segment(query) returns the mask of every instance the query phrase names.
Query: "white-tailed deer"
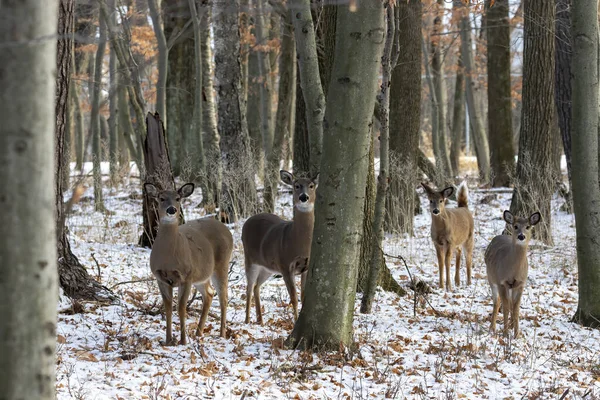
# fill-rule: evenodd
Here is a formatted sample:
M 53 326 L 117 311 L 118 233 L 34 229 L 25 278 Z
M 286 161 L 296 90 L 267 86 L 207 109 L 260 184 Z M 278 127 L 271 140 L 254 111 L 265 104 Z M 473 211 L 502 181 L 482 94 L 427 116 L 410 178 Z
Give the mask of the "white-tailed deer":
M 532 227 L 541 221 L 541 216 L 539 212 L 533 213 L 529 218 L 515 217 L 508 211 L 504 211 L 503 218 L 512 230 L 512 235 L 500 235 L 493 238 L 485 252 L 485 259 L 487 276 L 492 291 L 493 309 L 491 323 L 491 330 L 495 332 L 497 315 L 501 303 L 504 320 L 504 334 L 507 335 L 510 327 L 514 328 L 514 337 L 519 334 L 519 318 L 521 297 L 525 287 L 528 275 L 528 266 L 527 251 L 532 232 Z M 511 317 L 511 322 L 509 326 L 509 313 Z M 497 301 L 499 296 L 501 302 Z
M 293 187 L 294 217 L 292 221 L 286 221 L 273 214 L 263 213 L 250 217 L 243 226 L 242 236 L 245 258 L 245 268 L 247 280 L 246 315 L 245 322 L 249 324 L 252 295 L 254 293 L 257 318 L 259 324 L 263 324 L 260 300 L 260 286 L 273 274 L 278 273 L 282 275 L 293 307 L 295 321 L 298 317 L 298 301 L 294 278 L 298 274 L 302 274 L 302 290 L 304 290 L 304 283 L 307 271 L 310 254 L 314 223 L 314 205 L 318 183 L 318 174 L 314 179 L 304 178 L 296 178 L 289 172 L 281 170 L 280 177 L 283 182 Z
M 201 336 L 215 291 L 211 284 L 211 280 L 216 288 L 219 299 L 221 315 L 220 336 L 225 338 L 226 330 L 226 317 L 228 277 L 228 268 L 233 246 L 233 238 L 227 227 L 213 218 L 207 218 L 190 221 L 180 226 L 181 199 L 191 195 L 194 190 L 194 184 L 188 182 L 176 191 L 169 190 L 159 191 L 153 184 L 145 183 L 146 192 L 158 202 L 159 222 L 158 232 L 153 245 L 150 258 L 151 271 L 156 277 L 166 311 L 166 345 L 174 345 L 172 334 L 173 287 L 178 287 L 178 312 L 180 320 L 181 344 L 186 345 L 186 307 L 192 284 L 201 293 L 203 300 L 201 316 L 196 332 L 196 336 Z
M 429 201 L 432 219 L 431 230 L 431 235 L 436 251 L 439 270 L 439 284 L 440 288 L 452 289 L 450 274 L 450 269 L 452 254 L 456 248 L 455 286 L 460 286 L 460 272 L 461 246 L 465 253 L 467 274 L 467 285 L 471 284 L 472 257 L 474 242 L 474 224 L 472 215 L 468 207 L 468 189 L 464 181 L 458 188 L 457 198 L 458 208 L 445 208 L 446 200 L 454 193 L 454 187 L 448 187 L 438 192 L 422 182 Z M 444 283 L 444 271 L 445 273 L 445 286 Z

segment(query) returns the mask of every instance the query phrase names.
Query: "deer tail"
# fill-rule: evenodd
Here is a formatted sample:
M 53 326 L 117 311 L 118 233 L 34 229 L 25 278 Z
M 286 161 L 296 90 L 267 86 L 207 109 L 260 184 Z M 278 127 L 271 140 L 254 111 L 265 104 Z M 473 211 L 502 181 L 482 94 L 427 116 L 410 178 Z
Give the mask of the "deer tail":
M 459 186 L 457 195 L 457 199 L 458 207 L 463 207 L 468 208 L 468 188 L 465 180 Z

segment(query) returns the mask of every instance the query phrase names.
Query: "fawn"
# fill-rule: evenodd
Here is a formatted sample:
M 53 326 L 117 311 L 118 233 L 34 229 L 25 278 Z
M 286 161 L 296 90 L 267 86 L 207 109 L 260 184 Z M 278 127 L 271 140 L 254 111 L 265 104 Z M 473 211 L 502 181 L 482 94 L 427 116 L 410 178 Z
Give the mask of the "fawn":
M 178 286 L 178 308 L 181 335 L 180 344 L 186 345 L 186 307 L 192 284 L 201 293 L 203 300 L 202 312 L 196 332 L 196 337 L 202 334 L 215 291 L 211 284 L 211 279 L 216 288 L 219 299 L 221 315 L 220 336 L 225 338 L 226 330 L 226 319 L 228 275 L 229 262 L 233 248 L 233 237 L 226 226 L 213 218 L 193 220 L 179 226 L 179 220 L 182 199 L 191 195 L 194 190 L 194 183 L 186 183 L 176 191 L 168 190 L 159 191 L 153 184 L 145 183 L 146 192 L 158 201 L 159 223 L 158 232 L 153 245 L 150 257 L 150 268 L 157 280 L 166 313 L 166 345 L 175 345 L 172 335 L 172 320 L 173 288 Z
M 459 270 L 460 266 L 461 246 L 465 253 L 467 273 L 467 285 L 471 285 L 471 273 L 474 242 L 474 224 L 472 215 L 468 208 L 468 189 L 464 181 L 458 188 L 457 198 L 458 207 L 449 209 L 445 208 L 446 200 L 454 193 L 454 187 L 448 187 L 438 192 L 426 184 L 422 183 L 429 201 L 432 219 L 431 230 L 431 235 L 436 251 L 439 270 L 439 285 L 441 289 L 451 290 L 450 268 L 453 249 L 456 249 L 456 258 L 455 281 L 456 286 L 460 286 L 460 277 Z M 445 273 L 445 286 L 444 283 L 444 271 Z
M 314 223 L 314 205 L 318 183 L 318 175 L 312 179 L 306 178 L 296 178 L 289 172 L 281 169 L 280 177 L 283 182 L 293 187 L 294 216 L 292 221 L 286 221 L 273 214 L 263 213 L 252 216 L 244 223 L 242 231 L 242 239 L 245 257 L 245 267 L 247 282 L 246 315 L 245 322 L 250 323 L 250 310 L 253 291 L 258 324 L 263 324 L 260 301 L 260 286 L 273 274 L 278 273 L 282 275 L 294 310 L 294 320 L 298 319 L 298 301 L 294 278 L 296 274 L 301 274 L 302 282 L 301 286 L 303 292 L 310 254 Z
M 514 330 L 514 337 L 518 336 L 519 330 L 519 318 L 521 297 L 527 280 L 528 270 L 527 248 L 532 234 L 532 227 L 541 221 L 541 216 L 539 212 L 532 213 L 529 218 L 515 217 L 508 211 L 504 211 L 503 216 L 504 221 L 512 228 L 512 236 L 506 235 L 500 235 L 493 238 L 485 252 L 485 259 L 487 276 L 492 291 L 493 309 L 491 323 L 491 331 L 495 332 L 497 315 L 501 303 L 504 320 L 504 334 L 507 335 L 509 330 L 509 314 L 512 315 L 510 327 Z M 499 296 L 501 301 L 497 301 Z

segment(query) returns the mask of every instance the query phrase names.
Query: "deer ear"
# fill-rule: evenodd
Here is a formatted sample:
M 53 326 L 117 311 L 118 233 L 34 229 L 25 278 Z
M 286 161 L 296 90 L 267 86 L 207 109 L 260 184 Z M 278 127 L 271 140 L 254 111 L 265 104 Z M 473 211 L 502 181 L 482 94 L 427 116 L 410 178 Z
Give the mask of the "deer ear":
M 315 190 L 318 186 L 319 182 L 319 175 L 321 174 L 317 173 L 314 178 L 311 179 L 311 180 L 315 186 Z
M 505 210 L 503 214 L 503 217 L 504 221 L 511 225 L 514 223 L 514 218 L 511 212 L 507 210 Z
M 455 190 L 453 186 L 451 186 L 446 188 L 441 191 L 442 196 L 446 199 L 450 197 L 454 193 L 454 189 Z
M 539 212 L 535 212 L 529 217 L 529 221 L 530 225 L 535 225 L 541 221 L 541 215 Z
M 421 186 L 423 187 L 427 194 L 432 194 L 434 192 L 432 188 L 425 183 L 421 182 Z
M 152 184 L 150 183 L 145 183 L 144 186 L 146 193 L 151 197 L 157 197 L 159 192 L 157 188 Z
M 193 183 L 187 183 L 178 189 L 178 191 L 179 195 L 183 198 L 188 197 L 194 192 L 195 186 Z
M 293 174 L 289 172 L 284 170 L 280 170 L 280 179 L 285 183 L 291 186 L 293 185 L 294 178 Z

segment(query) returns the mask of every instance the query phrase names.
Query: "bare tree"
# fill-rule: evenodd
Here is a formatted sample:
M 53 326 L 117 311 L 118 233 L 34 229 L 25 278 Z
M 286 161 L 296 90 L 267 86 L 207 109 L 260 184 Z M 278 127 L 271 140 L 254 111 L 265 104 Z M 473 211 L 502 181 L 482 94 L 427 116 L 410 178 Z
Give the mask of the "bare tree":
M 7 399 L 33 399 L 50 400 L 55 398 L 55 348 L 57 291 L 55 222 L 52 211 L 54 199 L 53 189 L 55 162 L 52 151 L 53 142 L 56 53 L 57 15 L 57 1 L 24 0 L 2 4 L 2 22 L 0 26 L 0 44 L 3 54 L 0 64 L 0 99 L 1 103 L 0 152 L 3 166 L 0 170 L 0 200 L 3 206 L 3 222 L 0 229 L 3 239 L 0 245 L 0 255 L 4 266 L 0 283 L 0 316 L 3 326 L 0 342 L 0 393 Z M 61 6 L 68 7 L 71 29 L 73 3 L 63 1 Z M 67 97 L 62 98 L 66 110 Z
M 102 159 L 101 134 L 101 124 L 99 112 L 102 80 L 102 70 L 104 53 L 106 46 L 106 26 L 100 17 L 99 22 L 99 36 L 95 60 L 93 87 L 91 98 L 90 135 L 92 139 L 93 147 L 92 153 L 93 161 L 94 204 L 96 211 L 104 211 L 104 207 L 102 191 L 101 163 Z
M 600 203 L 600 189 L 598 185 L 599 163 L 598 155 L 599 137 L 599 84 L 599 67 L 598 63 L 599 49 L 597 9 L 598 4 L 597 0 L 582 0 L 573 2 L 572 14 L 573 22 L 573 89 L 572 93 L 573 127 L 572 148 L 573 152 L 572 167 L 573 193 L 576 224 L 577 258 L 579 277 L 579 301 L 574 320 L 585 326 L 600 327 L 600 299 L 598 295 L 600 280 L 600 249 L 597 240 L 600 230 L 600 222 L 597 217 L 598 207 Z

